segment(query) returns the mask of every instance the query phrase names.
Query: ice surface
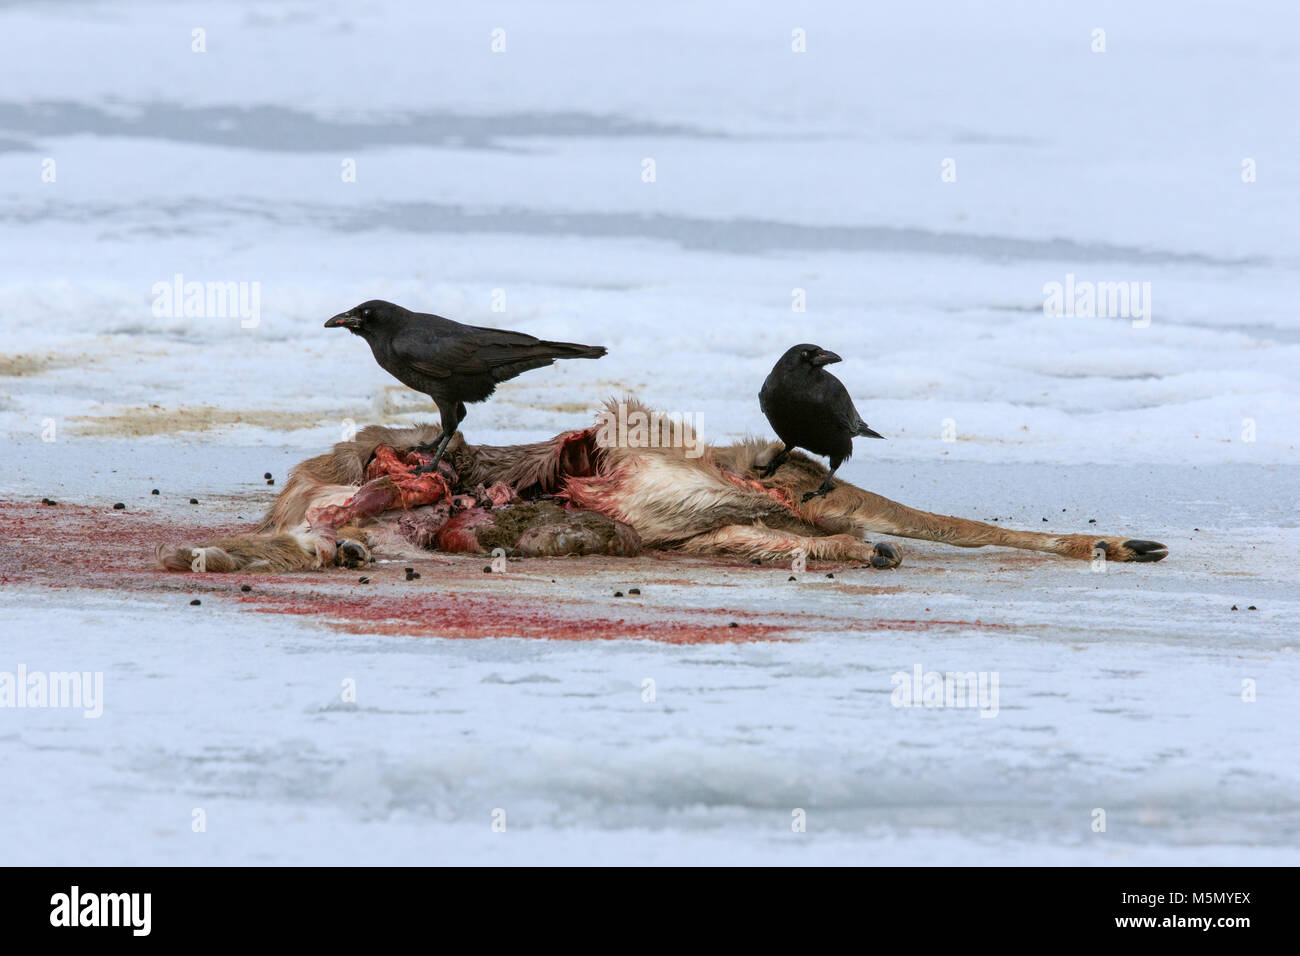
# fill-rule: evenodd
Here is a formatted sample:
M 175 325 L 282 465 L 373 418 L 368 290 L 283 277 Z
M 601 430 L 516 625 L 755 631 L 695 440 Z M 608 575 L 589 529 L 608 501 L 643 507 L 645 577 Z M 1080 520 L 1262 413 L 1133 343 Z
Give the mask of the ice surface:
M 424 420 L 433 409 L 376 368 L 361 341 L 320 327 L 328 316 L 372 296 L 482 324 L 609 346 L 609 357 L 528 374 L 472 410 L 465 428 L 475 442 L 531 441 L 584 423 L 601 398 L 631 390 L 658 408 L 694 413 L 714 441 L 766 431 L 755 394 L 776 355 L 798 340 L 833 347 L 863 416 L 885 436 L 843 467 L 844 478 L 914 506 L 1038 530 L 1124 530 L 1171 545 L 1165 563 L 1097 573 L 1058 559 L 904 543 L 904 568 L 796 582 L 774 569 L 696 568 L 685 585 L 660 564 L 592 571 L 582 600 L 644 578 L 647 604 L 815 616 L 787 642 L 685 647 L 649 642 L 455 641 L 340 631 L 311 618 L 249 613 L 232 598 L 116 595 L 72 581 L 0 586 L 0 668 L 104 670 L 106 713 L 0 709 L 0 862 L 469 862 L 1296 863 L 1300 818 L 1296 739 L 1298 496 L 1300 130 L 1293 120 L 1300 54 L 1294 5 L 1130 4 L 993 6 L 727 3 L 449 5 L 241 2 L 202 7 L 126 2 L 1 6 L 0 119 L 0 492 L 8 502 L 52 498 L 183 519 L 192 494 L 206 523 L 253 518 L 273 491 L 259 480 L 336 441 L 352 423 Z M 1000 715 L 890 707 L 891 675 L 915 666 L 1002 674 Z M 1152 322 L 1043 315 L 1045 283 L 1150 282 Z M 153 286 L 175 277 L 259 284 L 261 318 L 156 316 Z M 981 626 L 889 630 L 885 621 L 981 621 Z M 550 574 L 507 586 L 547 599 Z M 343 679 L 359 681 L 356 707 L 338 702 Z M 208 810 L 208 832 L 190 832 L 192 808 Z M 792 809 L 808 810 L 808 833 L 790 832 Z M 792 29 L 807 30 L 807 53 L 791 52 Z M 1110 814 L 1105 835 L 1089 828 L 1096 807 Z M 1095 27 L 1106 29 L 1107 53 L 1090 52 Z M 190 52 L 193 29 L 206 30 L 207 53 Z M 496 807 L 508 811 L 505 835 L 489 828 Z M 1258 701 L 1242 702 L 1242 680 L 1257 680 Z

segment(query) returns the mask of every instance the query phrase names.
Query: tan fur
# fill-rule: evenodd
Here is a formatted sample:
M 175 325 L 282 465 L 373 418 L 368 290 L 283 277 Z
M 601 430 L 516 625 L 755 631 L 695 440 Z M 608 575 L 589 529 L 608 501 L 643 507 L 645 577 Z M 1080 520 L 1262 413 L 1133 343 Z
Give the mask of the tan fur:
M 561 493 L 578 506 L 631 524 L 647 547 L 773 559 L 806 558 L 867 563 L 890 568 L 902 562 L 897 548 L 866 543 L 866 534 L 884 534 L 935 541 L 961 547 L 1001 546 L 1041 551 L 1079 559 L 1093 558 L 1099 544 L 1109 561 L 1159 560 L 1164 546 L 1110 535 L 1027 532 L 912 509 L 839 480 L 828 495 L 802 503 L 802 495 L 821 484 L 827 469 L 800 453 L 793 453 L 771 478 L 760 480 L 755 469 L 768 463 L 781 445 L 753 439 L 728 446 L 705 446 L 701 456 L 688 458 L 683 447 L 634 448 L 600 445 L 596 428 L 564 433 L 544 442 L 513 446 L 471 446 L 455 435 L 447 453 L 467 487 L 504 481 L 522 493 Z M 298 570 L 356 561 L 366 551 L 368 531 L 356 526 L 339 530 L 335 541 L 314 533 L 304 519 L 310 508 L 346 501 L 363 480 L 366 465 L 380 443 L 399 448 L 435 443 L 440 433 L 435 425 L 406 428 L 366 427 L 353 440 L 298 465 L 253 535 L 211 543 L 205 555 L 207 570 Z M 190 570 L 195 548 L 159 546 L 158 563 L 168 570 Z M 389 511 L 375 520 L 376 541 L 390 541 L 388 522 L 400 513 Z M 630 397 L 623 402 L 627 410 L 651 411 Z
M 1129 537 L 1095 533 L 1067 534 L 1020 531 L 977 521 L 916 510 L 837 479 L 833 491 L 797 507 L 809 520 L 830 531 L 852 535 L 881 534 L 933 541 L 964 548 L 997 546 L 1045 552 L 1083 560 L 1092 559 L 1097 544 L 1104 544 L 1108 561 L 1128 561 L 1137 554 L 1122 543 Z M 767 483 L 788 491 L 797 502 L 804 492 L 818 486 L 826 475 L 825 467 L 795 451 Z M 764 465 L 784 447 L 778 442 L 751 441 L 732 447 L 731 465 L 741 469 Z
M 696 553 L 728 553 L 766 560 L 777 560 L 801 557 L 813 560 L 863 562 L 878 567 L 896 567 L 901 561 L 896 548 L 882 543 L 874 545 L 848 534 L 841 534 L 818 537 L 803 536 L 758 525 L 728 525 L 718 530 L 695 536 L 684 541 L 680 550 Z
M 202 546 L 203 561 L 201 566 L 196 565 L 199 547 L 159 545 L 155 557 L 162 568 L 174 571 L 202 570 L 211 573 L 227 573 L 235 571 L 254 571 L 281 572 L 322 566 L 313 543 L 296 534 L 274 534 L 270 535 L 255 535 L 212 541 Z

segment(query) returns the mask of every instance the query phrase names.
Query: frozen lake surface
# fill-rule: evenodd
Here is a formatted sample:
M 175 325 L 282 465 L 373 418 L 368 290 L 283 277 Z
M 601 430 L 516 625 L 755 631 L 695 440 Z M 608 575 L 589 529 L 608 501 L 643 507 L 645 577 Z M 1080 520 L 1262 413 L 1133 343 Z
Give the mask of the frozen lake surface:
M 884 12 L 841 3 L 793 13 L 780 4 L 664 5 L 610 14 L 594 2 L 468 8 L 234 2 L 201 10 L 135 1 L 0 6 L 0 29 L 12 42 L 0 70 L 0 453 L 0 670 L 103 672 L 103 711 L 0 707 L 0 863 L 1300 863 L 1300 718 L 1298 470 L 1300 139 L 1288 93 L 1300 87 L 1296 12 L 1278 1 L 1250 18 L 1207 4 L 1104 4 L 1084 15 L 1017 3 L 975 12 L 924 3 Z M 1164 563 L 1093 569 L 1044 555 L 901 542 L 905 564 L 893 573 L 830 567 L 807 573 L 705 561 L 524 562 L 490 578 L 474 558 L 423 562 L 418 583 L 380 565 L 369 594 L 480 606 L 516 601 L 595 621 L 590 640 L 557 640 L 540 628 L 477 639 L 440 635 L 437 615 L 379 622 L 350 616 L 351 572 L 232 582 L 153 573 L 150 544 L 187 527 L 239 526 L 260 514 L 291 466 L 360 424 L 430 419 L 431 405 L 386 377 L 357 339 L 320 328 L 336 312 L 374 296 L 461 320 L 609 347 L 608 358 L 529 373 L 471 411 L 465 432 L 476 443 L 530 442 L 587 423 L 599 400 L 626 392 L 695 417 L 712 441 L 768 432 L 755 396 L 776 355 L 797 341 L 832 347 L 862 414 L 890 440 L 861 447 L 842 477 L 912 506 L 1034 530 L 1125 532 L 1170 546 Z M 894 676 L 915 669 L 998 675 L 998 710 L 894 707 Z M 1149 282 L 1150 319 L 1044 315 L 1046 285 Z M 256 315 L 159 313 L 156 288 L 176 279 L 257 288 Z

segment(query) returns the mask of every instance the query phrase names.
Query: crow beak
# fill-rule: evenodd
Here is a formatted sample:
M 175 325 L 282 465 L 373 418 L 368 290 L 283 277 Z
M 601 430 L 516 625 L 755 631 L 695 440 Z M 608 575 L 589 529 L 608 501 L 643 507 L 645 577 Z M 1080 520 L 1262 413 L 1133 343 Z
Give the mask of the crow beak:
M 345 312 L 337 315 L 329 319 L 323 326 L 327 328 L 339 328 L 356 329 L 360 324 L 359 320 L 350 313 Z
M 829 351 L 823 350 L 815 354 L 810 361 L 812 365 L 819 367 L 840 362 L 842 359 L 838 354 Z

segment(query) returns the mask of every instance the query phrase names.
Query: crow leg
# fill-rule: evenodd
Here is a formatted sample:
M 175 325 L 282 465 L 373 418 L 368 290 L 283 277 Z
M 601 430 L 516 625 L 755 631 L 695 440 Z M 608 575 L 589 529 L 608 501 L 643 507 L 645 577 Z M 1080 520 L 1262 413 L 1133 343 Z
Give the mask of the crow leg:
M 758 473 L 761 478 L 769 478 L 784 462 L 788 456 L 791 449 L 790 445 L 786 444 L 780 452 L 770 460 L 767 465 L 758 470 Z
M 434 451 L 432 461 L 416 470 L 417 475 L 436 471 L 438 465 L 445 453 L 448 444 L 466 415 L 464 403 L 458 403 L 454 406 L 437 402 L 441 417 L 442 433 Z
M 830 469 L 825 479 L 819 488 L 804 495 L 801 501 L 806 502 L 816 497 L 825 496 L 832 488 L 832 480 L 843 459 L 831 459 L 830 464 Z
M 437 467 L 445 452 L 450 436 L 448 432 L 444 431 L 434 450 L 433 458 L 429 463 L 421 467 L 414 472 L 416 474 L 423 474 L 436 471 Z

